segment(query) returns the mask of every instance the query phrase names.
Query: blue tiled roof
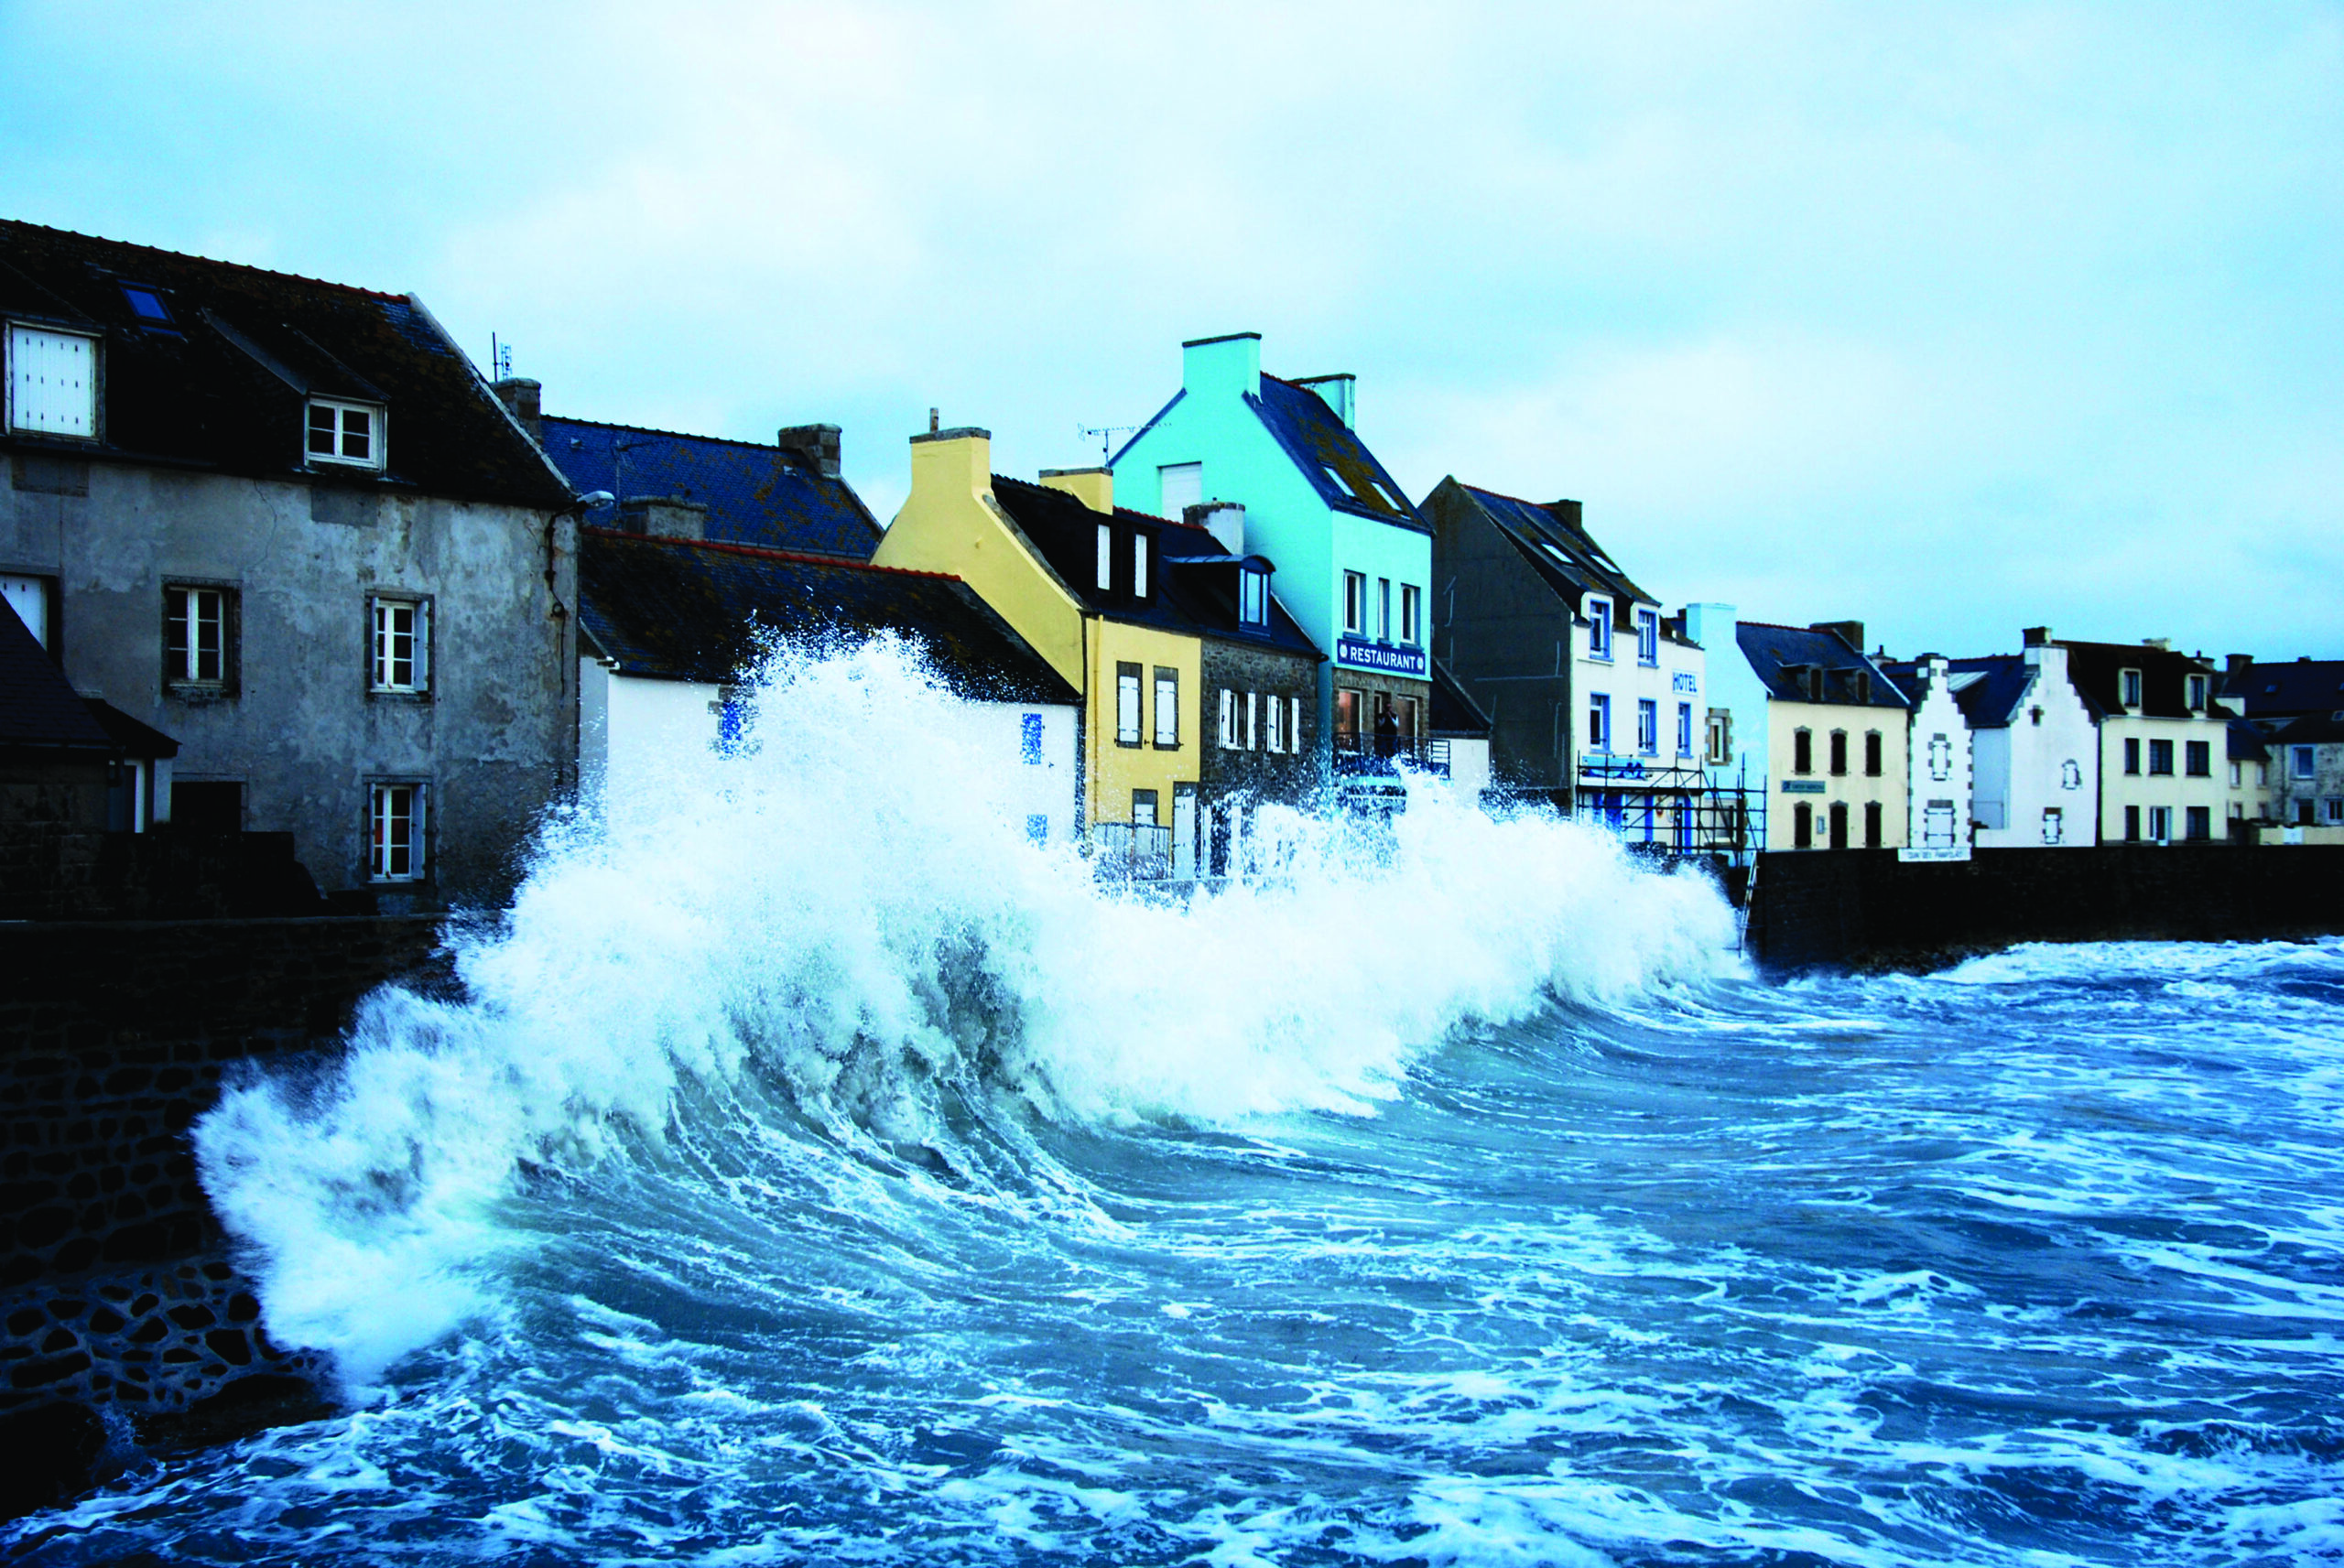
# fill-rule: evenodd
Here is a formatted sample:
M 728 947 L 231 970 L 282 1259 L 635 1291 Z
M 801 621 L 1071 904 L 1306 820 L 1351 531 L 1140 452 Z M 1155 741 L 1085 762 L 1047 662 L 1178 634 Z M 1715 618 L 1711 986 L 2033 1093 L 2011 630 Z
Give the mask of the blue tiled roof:
M 2018 703 L 2029 685 L 2030 668 L 2018 654 L 1948 660 L 1948 672 L 1955 681 L 1955 701 L 1971 728 L 1995 728 L 2008 726 Z M 1917 704 L 1922 689 L 1919 661 L 1894 661 L 1882 665 L 1907 697 Z
M 793 453 L 771 446 L 549 416 L 541 422 L 547 455 L 580 492 L 607 491 L 621 501 L 642 495 L 678 497 L 707 507 L 706 532 L 709 540 L 865 560 L 875 547 L 883 531 L 870 512 L 843 480 L 821 476 Z M 586 524 L 607 527 L 617 521 L 614 505 L 587 513 Z
M 2231 708 L 2241 708 L 2247 716 L 2257 719 L 2307 713 L 2328 713 L 2344 708 L 2344 661 L 2304 659 L 2289 663 L 2255 663 L 2228 676 L 2220 696 Z
M 0 600 L 0 744 L 103 752 L 113 750 L 112 737 L 11 607 Z
M 1261 395 L 1246 400 L 1268 431 L 1330 507 L 1427 534 L 1431 529 L 1383 465 L 1320 396 L 1304 388 L 1264 373 L 1260 379 Z
M 1737 643 L 1771 697 L 1789 701 L 1815 701 L 1792 671 L 1804 667 L 1822 669 L 1825 676 L 1820 700 L 1828 704 L 1905 708 L 1911 705 L 1884 670 L 1835 633 L 1780 626 L 1744 621 L 1736 625 Z M 1868 690 L 1860 690 L 1855 676 L 1866 675 Z

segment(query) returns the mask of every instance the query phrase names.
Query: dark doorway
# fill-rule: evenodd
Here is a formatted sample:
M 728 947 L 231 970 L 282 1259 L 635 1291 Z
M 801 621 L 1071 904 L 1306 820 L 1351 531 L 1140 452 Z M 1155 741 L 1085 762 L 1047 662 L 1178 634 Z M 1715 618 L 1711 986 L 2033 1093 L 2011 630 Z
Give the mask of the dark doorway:
M 244 830 L 244 784 L 240 781 L 173 781 L 171 816 L 174 830 L 190 833 L 233 833 Z
M 1849 812 L 1846 803 L 1835 802 L 1829 806 L 1829 847 L 1834 849 L 1843 849 L 1849 847 Z

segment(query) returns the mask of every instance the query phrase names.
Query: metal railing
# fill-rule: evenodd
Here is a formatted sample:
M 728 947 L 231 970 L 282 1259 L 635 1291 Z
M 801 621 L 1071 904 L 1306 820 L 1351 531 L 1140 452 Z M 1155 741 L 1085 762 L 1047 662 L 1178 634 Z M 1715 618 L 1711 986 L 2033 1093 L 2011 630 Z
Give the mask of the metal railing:
M 1428 772 L 1444 778 L 1450 776 L 1450 742 L 1445 739 L 1366 736 L 1339 733 L 1332 737 L 1332 770 L 1337 777 L 1394 774 L 1404 765 Z
M 1125 823 L 1099 823 L 1092 827 L 1093 872 L 1098 878 L 1130 881 L 1154 881 L 1170 878 L 1173 869 L 1171 827 Z

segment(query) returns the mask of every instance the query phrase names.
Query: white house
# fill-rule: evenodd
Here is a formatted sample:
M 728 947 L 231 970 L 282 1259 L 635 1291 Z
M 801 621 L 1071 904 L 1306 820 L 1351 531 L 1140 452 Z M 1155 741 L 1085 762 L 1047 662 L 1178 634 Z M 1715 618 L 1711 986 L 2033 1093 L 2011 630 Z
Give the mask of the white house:
M 1973 809 L 1973 746 L 1971 731 L 1957 697 L 1949 661 L 1933 654 L 1915 662 L 1886 665 L 1889 674 L 1911 701 L 1906 812 L 1906 845 L 1898 852 L 1904 860 L 1960 860 L 1970 859 Z

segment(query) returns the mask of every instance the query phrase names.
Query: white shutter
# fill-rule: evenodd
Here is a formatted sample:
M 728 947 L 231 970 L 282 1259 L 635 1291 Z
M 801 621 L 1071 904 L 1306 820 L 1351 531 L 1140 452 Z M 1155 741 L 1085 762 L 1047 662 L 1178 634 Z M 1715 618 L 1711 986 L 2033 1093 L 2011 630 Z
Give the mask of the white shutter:
M 94 394 L 95 339 L 82 335 L 13 327 L 9 340 L 10 424 L 14 429 L 86 438 L 94 436 Z
M 1229 688 L 1221 688 L 1219 695 L 1219 735 L 1221 748 L 1225 749 L 1235 749 L 1234 692 Z
M 1183 518 L 1186 507 L 1202 503 L 1201 463 L 1192 462 L 1164 466 L 1159 469 L 1162 516 L 1177 522 Z
M 419 692 L 428 691 L 430 687 L 430 654 L 431 646 L 430 623 L 431 603 L 427 600 L 418 600 L 414 606 L 414 689 Z
M 1248 692 L 1246 702 L 1245 749 L 1251 751 L 1257 750 L 1259 693 Z
M 1112 530 L 1110 524 L 1102 522 L 1097 525 L 1096 567 L 1096 588 L 1101 591 L 1112 588 Z
M 47 623 L 48 600 L 45 579 L 37 577 L 0 576 L 0 600 L 5 600 L 45 649 L 50 644 Z

